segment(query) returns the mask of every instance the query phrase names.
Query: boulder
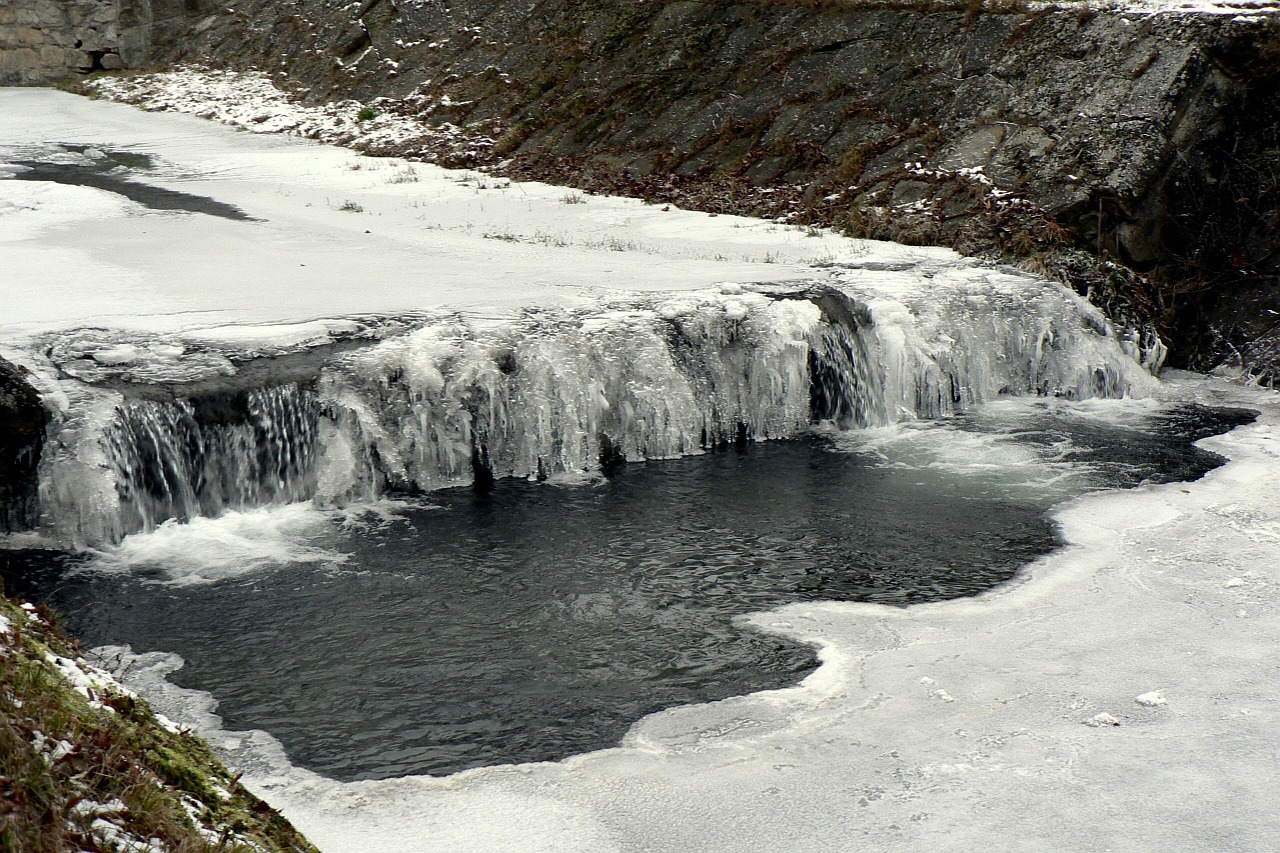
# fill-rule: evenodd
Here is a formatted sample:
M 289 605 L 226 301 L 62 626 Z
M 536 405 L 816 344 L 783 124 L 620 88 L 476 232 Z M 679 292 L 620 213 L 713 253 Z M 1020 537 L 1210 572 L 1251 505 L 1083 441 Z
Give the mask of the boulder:
M 44 441 L 45 427 L 49 416 L 37 392 L 27 379 L 23 369 L 0 357 L 0 533 L 28 529 L 36 524 L 38 509 L 38 487 L 37 470 Z

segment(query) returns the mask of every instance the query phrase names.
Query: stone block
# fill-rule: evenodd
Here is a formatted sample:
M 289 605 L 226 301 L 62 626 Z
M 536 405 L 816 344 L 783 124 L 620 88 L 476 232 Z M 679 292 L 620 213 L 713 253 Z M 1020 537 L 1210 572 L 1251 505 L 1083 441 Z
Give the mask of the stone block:
M 4 66 L 11 69 L 32 69 L 38 67 L 40 63 L 39 53 L 35 49 L 28 47 L 20 47 L 12 50 L 7 50 L 0 54 L 0 61 L 4 61 Z
M 91 31 L 82 31 L 77 33 L 77 39 L 75 40 L 78 45 L 78 49 L 87 53 L 105 49 L 106 45 L 99 33 Z
M 101 60 L 101 67 L 105 70 L 119 70 L 125 67 L 121 58 L 118 54 L 108 53 L 103 56 Z
M 49 69 L 69 68 L 73 66 L 74 58 L 78 51 L 69 51 L 57 45 L 44 45 L 39 50 L 39 63 Z
M 140 66 L 147 60 L 147 32 L 143 28 L 139 27 L 122 31 L 120 40 L 117 45 L 119 55 L 126 68 Z
M 1005 138 L 1006 129 L 1003 125 L 993 124 L 976 127 L 950 146 L 938 164 L 939 168 L 947 170 L 985 166 Z

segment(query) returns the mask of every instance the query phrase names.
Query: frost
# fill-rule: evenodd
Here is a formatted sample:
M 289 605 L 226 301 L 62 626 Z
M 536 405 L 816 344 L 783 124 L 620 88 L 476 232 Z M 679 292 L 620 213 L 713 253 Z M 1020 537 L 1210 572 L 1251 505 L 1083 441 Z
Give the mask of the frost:
M 69 741 L 62 739 L 53 740 L 39 731 L 34 731 L 32 737 L 32 743 L 37 753 L 41 755 L 49 764 L 54 764 L 73 752 L 76 748 L 74 744 Z

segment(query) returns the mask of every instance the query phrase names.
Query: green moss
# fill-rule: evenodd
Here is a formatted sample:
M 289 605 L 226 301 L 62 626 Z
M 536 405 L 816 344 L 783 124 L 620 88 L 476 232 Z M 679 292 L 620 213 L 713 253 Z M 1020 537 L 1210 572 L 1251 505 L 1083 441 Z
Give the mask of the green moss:
M 192 733 L 166 730 L 145 702 L 107 685 L 91 687 L 87 698 L 64 675 L 59 667 L 85 668 L 76 646 L 58 630 L 48 610 L 25 611 L 11 601 L 0 596 L 0 614 L 9 625 L 0 635 L 0 853 L 52 853 L 69 849 L 116 850 L 117 844 L 94 830 L 94 820 L 107 820 L 122 833 L 142 841 L 155 839 L 162 848 L 189 853 L 237 853 L 258 850 L 273 853 L 315 853 L 314 849 L 279 815 L 247 791 Z

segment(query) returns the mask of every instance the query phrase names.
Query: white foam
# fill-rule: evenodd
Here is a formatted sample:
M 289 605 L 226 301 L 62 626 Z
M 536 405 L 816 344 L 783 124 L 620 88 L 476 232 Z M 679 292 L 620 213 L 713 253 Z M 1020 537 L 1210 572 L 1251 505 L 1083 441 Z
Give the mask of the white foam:
M 334 514 L 314 509 L 308 504 L 287 504 L 240 512 L 228 512 L 217 518 L 195 518 L 186 523 L 166 522 L 150 533 L 127 536 L 118 545 L 99 550 L 90 565 L 91 570 L 139 573 L 158 577 L 180 585 L 208 583 L 260 570 L 264 567 L 306 563 L 330 566 L 345 563 L 347 555 L 333 547 L 338 539 Z

